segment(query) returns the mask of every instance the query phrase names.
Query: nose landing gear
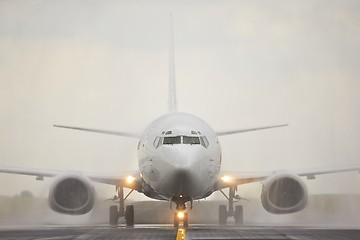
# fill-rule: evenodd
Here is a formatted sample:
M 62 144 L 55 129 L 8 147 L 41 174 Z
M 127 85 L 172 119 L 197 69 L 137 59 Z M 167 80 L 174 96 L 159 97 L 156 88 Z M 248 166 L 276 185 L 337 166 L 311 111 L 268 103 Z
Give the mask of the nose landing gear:
M 183 211 L 179 211 L 174 214 L 174 227 L 179 227 L 179 225 L 181 222 L 184 228 L 188 228 L 188 213 Z
M 171 200 L 170 205 L 170 209 L 172 205 L 172 201 L 176 203 L 176 212 L 174 215 L 174 227 L 178 228 L 181 222 L 184 228 L 188 228 L 189 224 L 188 218 L 188 214 L 186 211 L 186 202 L 190 201 L 191 205 L 190 209 L 192 209 L 192 199 L 189 197 L 183 197 L 181 194 L 180 197 L 178 197 L 174 196 Z

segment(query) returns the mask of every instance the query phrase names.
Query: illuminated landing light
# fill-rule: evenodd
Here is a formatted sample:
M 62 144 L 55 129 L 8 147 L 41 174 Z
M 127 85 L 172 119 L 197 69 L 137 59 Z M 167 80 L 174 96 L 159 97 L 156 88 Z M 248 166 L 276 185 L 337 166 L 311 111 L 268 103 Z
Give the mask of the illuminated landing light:
M 135 180 L 135 177 L 132 176 L 128 176 L 126 180 L 128 184 L 132 184 Z
M 184 212 L 181 211 L 177 213 L 177 216 L 179 220 L 183 220 L 185 216 Z
M 228 183 L 232 181 L 232 178 L 228 176 L 225 176 L 221 177 L 221 180 L 226 183 Z

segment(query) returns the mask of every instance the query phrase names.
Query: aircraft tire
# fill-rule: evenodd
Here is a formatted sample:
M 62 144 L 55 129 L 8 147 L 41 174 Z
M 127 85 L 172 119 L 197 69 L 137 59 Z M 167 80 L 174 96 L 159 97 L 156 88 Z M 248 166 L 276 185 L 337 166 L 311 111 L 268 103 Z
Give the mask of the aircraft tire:
M 125 217 L 126 221 L 126 225 L 129 227 L 135 226 L 134 225 L 134 206 L 132 205 L 128 205 L 127 207 L 126 205 Z
M 117 225 L 118 221 L 119 214 L 118 213 L 118 207 L 114 205 L 112 206 L 110 206 L 109 211 L 109 221 L 110 225 Z
M 177 216 L 177 213 L 175 213 L 174 216 L 174 227 L 177 228 L 179 227 L 179 220 Z
M 226 205 L 220 205 L 219 208 L 219 224 L 222 225 L 226 225 L 228 215 L 227 213 L 227 209 Z
M 236 225 L 242 225 L 243 223 L 243 206 L 239 205 L 237 205 L 236 207 L 235 205 L 235 210 L 234 214 L 235 222 Z
M 183 227 L 186 228 L 188 228 L 189 225 L 188 220 L 188 213 L 184 213 Z

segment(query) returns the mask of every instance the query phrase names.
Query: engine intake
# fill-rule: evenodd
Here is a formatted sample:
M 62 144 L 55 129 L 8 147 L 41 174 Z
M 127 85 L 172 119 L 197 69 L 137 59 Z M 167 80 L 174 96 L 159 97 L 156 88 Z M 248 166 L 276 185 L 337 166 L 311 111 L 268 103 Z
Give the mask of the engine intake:
M 48 199 L 50 208 L 56 212 L 74 215 L 79 215 L 88 213 L 92 209 L 94 205 L 95 199 L 95 192 L 90 180 L 82 176 L 74 175 L 69 175 L 63 176 L 55 180 L 50 189 L 49 195 Z
M 275 214 L 281 214 L 292 213 L 300 211 L 304 209 L 307 203 L 308 195 L 307 189 L 305 185 L 301 179 L 297 175 L 289 174 L 278 174 L 280 175 L 275 175 L 268 178 L 263 186 L 261 197 L 263 207 L 269 212 Z

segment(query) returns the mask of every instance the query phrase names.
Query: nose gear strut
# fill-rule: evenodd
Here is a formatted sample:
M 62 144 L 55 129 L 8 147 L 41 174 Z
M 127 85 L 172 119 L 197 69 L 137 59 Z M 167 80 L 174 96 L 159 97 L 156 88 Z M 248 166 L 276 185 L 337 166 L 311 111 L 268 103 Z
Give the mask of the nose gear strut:
M 172 204 L 173 202 L 176 203 L 176 210 L 177 210 L 174 215 L 174 227 L 179 227 L 179 223 L 183 222 L 182 223 L 183 227 L 186 228 L 188 227 L 188 214 L 186 211 L 186 203 L 189 202 L 190 202 L 190 211 L 193 207 L 193 199 L 190 197 L 185 197 L 181 195 L 179 196 L 173 196 L 170 200 L 170 209 L 172 209 Z

